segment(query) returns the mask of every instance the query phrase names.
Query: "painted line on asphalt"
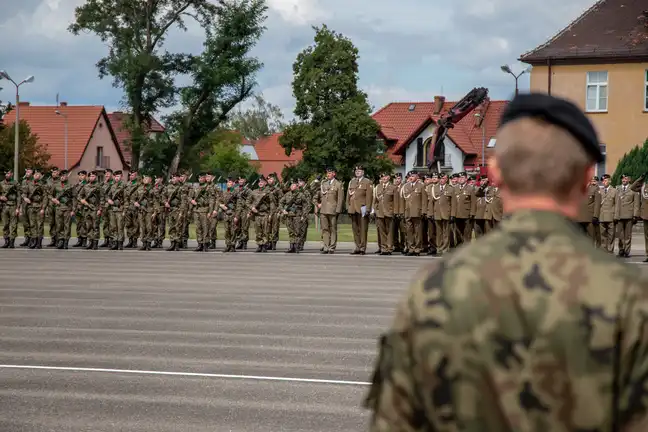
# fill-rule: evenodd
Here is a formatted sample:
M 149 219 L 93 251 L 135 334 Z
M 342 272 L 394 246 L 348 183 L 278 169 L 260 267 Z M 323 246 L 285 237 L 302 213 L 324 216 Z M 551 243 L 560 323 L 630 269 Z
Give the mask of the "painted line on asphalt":
M 102 373 L 120 373 L 142 375 L 151 375 L 216 378 L 261 381 L 277 381 L 303 383 L 328 384 L 339 385 L 367 386 L 372 384 L 368 382 L 340 380 L 317 379 L 286 377 L 244 375 L 205 373 L 162 371 L 134 370 L 120 369 L 96 368 L 70 367 L 47 366 L 35 365 L 8 365 L 0 364 L 0 369 L 46 370 L 55 371 L 87 372 Z

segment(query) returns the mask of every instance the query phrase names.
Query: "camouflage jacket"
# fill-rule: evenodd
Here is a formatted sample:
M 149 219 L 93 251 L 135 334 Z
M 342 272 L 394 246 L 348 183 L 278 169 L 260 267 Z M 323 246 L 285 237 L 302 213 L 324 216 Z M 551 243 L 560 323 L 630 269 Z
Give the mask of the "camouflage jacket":
M 370 431 L 464 431 L 469 432 L 648 431 L 648 278 L 639 266 L 628 265 L 595 247 L 574 223 L 558 214 L 540 211 L 519 211 L 503 220 L 498 230 L 432 263 L 417 276 L 397 311 L 392 327 L 380 340 L 380 352 L 365 406 L 373 410 Z
M 29 183 L 25 196 L 27 198 L 31 201 L 29 204 L 25 204 L 25 208 L 34 208 L 44 210 L 48 207 L 48 192 L 49 188 L 46 182 L 42 180 L 36 181 L 34 180 Z
M 0 181 L 0 196 L 6 197 L 8 201 L 0 201 L 0 206 L 2 205 L 15 206 L 20 198 L 20 184 L 12 180 L 7 181 L 7 179 Z
M 103 203 L 102 193 L 103 189 L 101 184 L 96 181 L 92 183 L 88 182 L 84 184 L 78 192 L 76 204 L 77 206 L 76 211 L 96 211 L 100 210 Z M 88 205 L 84 205 L 80 200 L 85 200 Z
M 239 186 L 236 193 L 237 195 L 235 211 L 238 217 L 240 217 L 250 211 L 250 196 L 252 192 L 250 188 L 246 185 L 242 187 Z
M 113 203 L 112 205 L 108 204 L 106 205 L 113 211 L 119 212 L 123 211 L 126 203 L 126 186 L 124 182 L 120 181 L 121 182 L 114 182 L 109 189 L 106 198 L 106 202 L 109 198 Z
M 265 216 L 273 210 L 275 209 L 274 200 L 274 192 L 272 188 L 265 187 L 263 188 L 259 188 L 252 191 L 249 197 L 248 206 L 251 212 L 253 208 L 257 211 L 252 214 L 254 215 Z
M 73 207 L 75 185 L 70 184 L 67 180 L 64 182 L 60 181 L 52 185 L 52 194 L 51 198 L 54 198 L 60 202 L 56 207 L 60 207 L 62 209 L 67 209 Z
M 153 193 L 153 184 L 146 184 L 142 183 L 135 190 L 131 195 L 130 200 L 132 206 L 137 209 L 137 211 L 145 213 L 148 212 L 153 212 L 156 210 L 155 205 L 155 197 Z M 139 207 L 134 207 L 135 202 L 139 203 Z

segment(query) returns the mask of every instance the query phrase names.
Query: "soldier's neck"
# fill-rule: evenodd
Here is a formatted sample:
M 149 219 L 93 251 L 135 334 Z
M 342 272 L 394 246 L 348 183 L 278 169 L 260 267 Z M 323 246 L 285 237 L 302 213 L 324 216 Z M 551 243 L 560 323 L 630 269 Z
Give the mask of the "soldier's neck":
M 579 204 L 565 203 L 560 203 L 551 198 L 542 196 L 513 196 L 506 193 L 502 192 L 502 201 L 504 213 L 509 214 L 514 213 L 518 211 L 529 210 L 546 211 L 560 214 L 572 219 L 578 218 L 580 210 Z

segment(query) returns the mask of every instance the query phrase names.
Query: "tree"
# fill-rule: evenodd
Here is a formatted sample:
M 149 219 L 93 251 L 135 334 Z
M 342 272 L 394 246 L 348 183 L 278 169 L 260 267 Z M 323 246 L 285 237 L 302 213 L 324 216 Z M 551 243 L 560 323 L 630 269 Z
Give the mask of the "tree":
M 22 119 L 19 123 L 20 152 L 19 159 L 19 172 L 22 172 L 26 166 L 34 168 L 49 169 L 49 164 L 50 156 L 46 148 L 41 145 L 38 141 L 38 136 L 32 133 L 29 124 Z M 14 160 L 15 130 L 15 121 L 11 126 L 0 129 L 0 171 L 13 169 Z
M 258 170 L 251 164 L 247 155 L 241 152 L 243 137 L 239 132 L 223 129 L 210 133 L 210 135 L 203 140 L 207 145 L 208 150 L 201 153 L 199 153 L 201 169 L 211 172 L 222 181 L 231 176 L 241 176 L 249 178 Z
M 294 79 L 292 84 L 293 94 L 296 100 L 294 112 L 297 119 L 289 124 L 284 130 L 280 143 L 289 155 L 293 149 L 304 149 L 302 162 L 304 169 L 313 172 L 323 172 L 327 166 L 333 166 L 344 180 L 352 176 L 354 165 L 362 164 L 367 174 L 371 176 L 382 170 L 393 170 L 393 162 L 381 155 L 384 149 L 377 139 L 379 125 L 371 116 L 371 109 L 367 101 L 367 95 L 358 88 L 358 50 L 349 39 L 323 26 L 315 29 L 314 46 L 309 46 L 299 54 L 293 66 Z
M 250 52 L 256 44 L 265 29 L 263 25 L 267 8 L 264 0 L 240 0 L 221 7 L 219 21 L 211 27 L 204 45 L 204 52 L 199 56 L 194 58 L 190 70 L 194 83 L 181 89 L 181 101 L 183 109 L 171 116 L 170 121 L 176 131 L 177 146 L 175 155 L 171 165 L 171 170 L 176 170 L 180 165 L 181 159 L 191 146 L 200 142 L 203 138 L 226 122 L 228 114 L 241 102 L 250 96 L 255 85 L 255 76 L 262 66 L 257 58 L 250 56 Z
M 153 115 L 159 108 L 172 106 L 176 93 L 174 78 L 176 74 L 186 72 L 193 56 L 182 53 L 171 53 L 163 49 L 165 39 L 172 28 L 186 30 L 185 21 L 186 16 L 192 18 L 205 28 L 214 20 L 225 2 L 221 0 L 216 4 L 209 0 L 88 0 L 83 4 L 75 9 L 75 20 L 69 27 L 69 31 L 76 35 L 82 32 L 94 33 L 109 46 L 109 54 L 98 61 L 97 65 L 101 79 L 109 75 L 113 77 L 113 85 L 124 90 L 126 102 L 133 114 L 125 126 L 130 129 L 131 136 L 132 166 L 139 166 L 141 152 L 148 140 L 146 132 Z
M 264 99 L 262 95 L 254 95 L 254 105 L 250 108 L 244 111 L 239 111 L 231 115 L 228 125 L 229 128 L 240 131 L 247 140 L 251 141 L 255 141 L 262 137 L 266 137 L 281 131 L 284 127 L 283 114 L 278 106 L 272 104 Z
M 621 183 L 621 175 L 629 175 L 634 180 L 648 171 L 648 140 L 647 138 L 642 146 L 636 146 L 621 158 L 612 177 L 612 184 L 616 185 Z
M 0 101 L 0 131 L 4 128 L 3 119 L 6 114 L 10 112 L 13 108 L 12 104 L 9 102 L 5 103 L 2 101 Z M 0 93 L 3 89 L 2 86 L 1 88 L 0 86 Z M 0 80 L 2 79 L 1 77 Z

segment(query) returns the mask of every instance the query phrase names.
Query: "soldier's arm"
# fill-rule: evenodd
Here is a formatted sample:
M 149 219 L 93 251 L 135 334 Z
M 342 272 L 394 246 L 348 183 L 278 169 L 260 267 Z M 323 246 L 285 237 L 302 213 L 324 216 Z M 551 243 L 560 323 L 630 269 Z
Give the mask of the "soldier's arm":
M 621 341 L 617 346 L 619 358 L 620 369 L 615 379 L 620 384 L 619 395 L 613 399 L 619 414 L 619 425 L 613 429 L 625 432 L 645 432 L 648 428 L 648 293 L 647 289 L 648 281 L 644 273 L 644 278 L 630 289 L 621 308 Z
M 618 220 L 619 219 L 620 211 L 620 205 L 621 203 L 618 196 L 617 189 L 615 188 L 614 198 L 615 200 L 614 216 L 613 218 L 614 220 Z
M 597 190 L 595 194 L 594 211 L 594 217 L 598 219 L 600 215 L 602 198 L 601 194 L 599 190 Z
M 486 195 L 486 189 L 487 185 L 483 185 L 483 186 L 478 187 L 475 193 L 476 197 L 485 197 Z
M 471 207 L 470 214 L 473 218 L 476 214 L 477 206 L 477 196 L 476 194 L 477 188 L 473 188 L 473 190 L 470 196 L 471 198 Z
M 336 212 L 338 214 L 342 212 L 342 210 L 344 203 L 344 195 L 345 197 L 344 188 L 344 184 L 340 182 L 339 187 L 336 193 L 337 193 L 337 197 Z
M 345 204 L 347 211 L 350 207 L 350 200 L 351 196 L 349 192 L 350 192 L 350 188 L 351 182 L 349 182 L 349 183 L 346 190 L 346 199 Z
M 450 201 L 450 217 L 454 218 L 455 216 L 456 218 L 457 200 L 456 196 L 453 190 L 451 193 L 449 203 Z
M 367 182 L 368 186 L 367 193 L 367 201 L 366 210 L 367 214 L 371 213 L 371 212 L 373 205 L 373 191 L 374 191 L 373 187 L 373 183 L 369 182 Z
M 427 215 L 428 205 L 428 199 L 427 188 L 424 188 L 421 194 L 421 203 L 420 201 L 422 215 L 425 216 Z
M 642 175 L 634 181 L 630 187 L 630 189 L 634 192 L 638 192 L 640 191 L 645 179 L 644 178 L 645 174 L 643 175 Z
M 641 196 L 639 192 L 633 192 L 634 196 L 633 205 L 633 216 L 636 218 L 640 217 L 641 201 Z
M 430 310 L 429 316 L 421 323 L 421 318 L 416 316 L 415 308 L 423 301 L 421 294 L 425 285 L 429 285 L 430 281 L 442 282 L 443 277 L 434 277 L 444 269 L 435 262 L 415 278 L 406 297 L 399 305 L 391 327 L 379 340 L 379 352 L 372 378 L 372 383 L 363 405 L 372 412 L 369 428 L 370 432 L 420 432 L 436 430 L 434 416 L 442 416 L 444 412 L 430 413 L 426 406 L 433 394 L 444 388 L 449 384 L 434 372 L 440 369 L 448 354 L 444 348 L 445 340 L 441 329 L 448 314 L 436 309 L 445 308 L 445 302 L 439 301 Z M 424 342 L 429 349 L 422 348 L 424 359 L 419 358 L 419 344 Z M 439 296 L 443 296 L 441 286 L 435 287 Z M 449 402 L 444 399 L 440 404 Z M 428 390 L 430 395 L 423 395 Z

